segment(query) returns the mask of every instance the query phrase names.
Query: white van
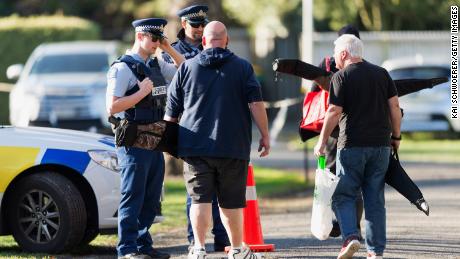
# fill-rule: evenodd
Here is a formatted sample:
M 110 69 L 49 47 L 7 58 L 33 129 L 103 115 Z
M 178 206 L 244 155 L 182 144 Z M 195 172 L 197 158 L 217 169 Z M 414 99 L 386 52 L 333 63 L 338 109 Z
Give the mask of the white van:
M 431 89 L 426 89 L 400 97 L 400 105 L 404 112 L 401 128 L 403 132 L 440 131 L 449 131 L 460 132 L 460 120 L 450 119 L 450 86 L 448 82 L 435 86 Z M 417 78 L 422 79 L 438 77 L 448 77 L 450 80 L 450 67 L 449 63 L 443 60 L 429 59 L 418 56 L 386 60 L 382 65 L 389 73 L 393 80 L 402 79 Z
M 117 42 L 91 41 L 76 41 L 72 42 L 46 43 L 38 46 L 33 52 L 25 65 L 17 64 L 10 66 L 7 70 L 7 77 L 12 80 L 19 79 L 11 91 L 9 104 L 10 108 L 10 121 L 13 126 L 27 126 L 31 125 L 86 130 L 93 130 L 109 127 L 105 107 L 106 74 L 112 61 L 116 59 L 118 52 L 118 46 Z

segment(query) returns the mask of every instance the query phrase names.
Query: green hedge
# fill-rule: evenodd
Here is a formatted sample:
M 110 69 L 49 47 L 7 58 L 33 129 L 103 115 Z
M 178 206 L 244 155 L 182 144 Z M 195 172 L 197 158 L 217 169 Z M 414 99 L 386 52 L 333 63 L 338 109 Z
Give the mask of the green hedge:
M 8 17 L 0 18 L 0 82 L 8 82 L 6 75 L 6 70 L 9 65 L 20 63 L 24 64 L 34 48 L 42 43 L 47 42 L 82 40 L 95 40 L 99 39 L 100 30 L 98 26 L 93 22 L 76 17 L 68 17 L 60 15 L 46 16 L 41 16 L 21 17 L 13 15 Z

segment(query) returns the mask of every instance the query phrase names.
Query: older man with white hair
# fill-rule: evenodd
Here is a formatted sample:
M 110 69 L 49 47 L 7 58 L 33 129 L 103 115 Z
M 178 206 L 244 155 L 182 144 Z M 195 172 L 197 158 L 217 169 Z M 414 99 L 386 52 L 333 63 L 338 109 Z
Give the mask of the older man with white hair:
M 333 75 L 331 82 L 330 97 L 330 105 L 326 114 L 325 123 L 314 151 L 316 155 L 323 155 L 327 140 L 336 125 L 339 124 L 340 131 L 339 135 L 336 173 L 341 178 L 332 198 L 332 206 L 339 222 L 344 242 L 338 256 L 339 259 L 352 258 L 353 254 L 359 250 L 360 245 L 356 223 L 356 196 L 360 188 L 362 189 L 365 212 L 367 259 L 382 258 L 386 242 L 386 219 L 384 201 L 384 192 L 385 176 L 388 166 L 391 147 L 398 149 L 401 137 L 400 132 L 401 115 L 396 88 L 387 71 L 380 67 L 363 60 L 363 43 L 354 35 L 344 34 L 335 41 L 334 57 L 339 71 Z

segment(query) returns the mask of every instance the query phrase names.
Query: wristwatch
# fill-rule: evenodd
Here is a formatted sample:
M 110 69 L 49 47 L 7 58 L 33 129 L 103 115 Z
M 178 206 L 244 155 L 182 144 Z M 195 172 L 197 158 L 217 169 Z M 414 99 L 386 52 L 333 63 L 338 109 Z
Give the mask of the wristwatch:
M 402 135 L 401 135 L 398 137 L 396 137 L 392 135 L 391 138 L 393 140 L 397 140 L 398 141 L 402 140 Z

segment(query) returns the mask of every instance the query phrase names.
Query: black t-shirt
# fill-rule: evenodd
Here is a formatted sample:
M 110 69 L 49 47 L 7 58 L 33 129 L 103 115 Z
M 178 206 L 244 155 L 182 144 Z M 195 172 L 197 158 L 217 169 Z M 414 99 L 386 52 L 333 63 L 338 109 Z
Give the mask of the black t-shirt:
M 367 147 L 390 146 L 391 123 L 390 123 L 388 99 L 398 94 L 395 86 L 387 71 L 380 67 L 365 61 L 357 63 L 351 64 L 334 74 L 331 81 L 331 89 L 329 99 L 330 103 L 342 107 L 343 111 L 339 123 L 340 131 L 338 144 L 338 148 L 351 147 Z

